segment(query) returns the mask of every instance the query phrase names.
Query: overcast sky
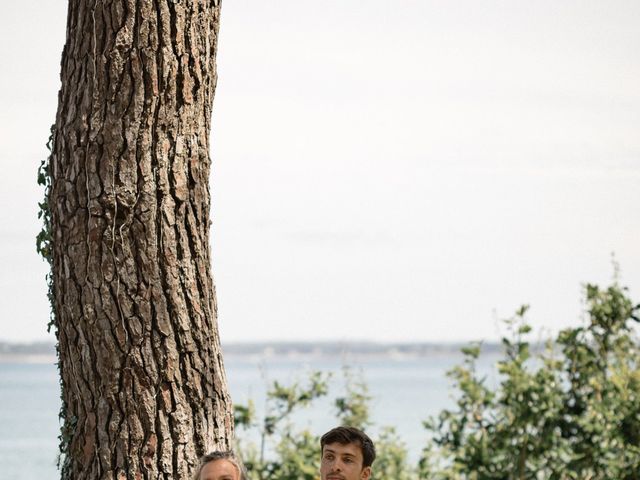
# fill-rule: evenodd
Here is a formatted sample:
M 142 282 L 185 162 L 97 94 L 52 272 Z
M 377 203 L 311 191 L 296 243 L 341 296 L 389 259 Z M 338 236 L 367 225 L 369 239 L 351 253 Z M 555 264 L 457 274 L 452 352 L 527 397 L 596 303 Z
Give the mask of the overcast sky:
M 582 283 L 611 281 L 611 252 L 621 264 L 622 279 L 638 302 L 640 290 L 640 1 L 367 0 L 284 1 L 224 0 L 218 56 L 219 74 L 212 131 L 213 257 L 223 341 L 302 339 L 449 341 L 499 337 L 499 319 L 510 315 L 522 302 L 531 304 L 530 320 L 537 330 L 553 330 L 580 322 Z M 66 1 L 23 1 L 4 4 L 0 27 L 0 339 L 25 341 L 47 338 L 46 266 L 35 254 L 34 238 L 38 230 L 36 173 L 56 111 L 60 57 L 65 37 Z

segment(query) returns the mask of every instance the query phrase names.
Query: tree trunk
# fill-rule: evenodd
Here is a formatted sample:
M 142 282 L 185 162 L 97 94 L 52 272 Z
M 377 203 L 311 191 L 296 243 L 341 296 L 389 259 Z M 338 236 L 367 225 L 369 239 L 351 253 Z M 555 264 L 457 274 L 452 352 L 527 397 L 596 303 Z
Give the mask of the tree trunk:
M 49 168 L 51 187 L 48 200 L 51 219 L 53 303 L 57 330 L 62 392 L 62 477 L 74 479 L 189 479 L 199 456 L 215 448 L 228 448 L 232 432 L 232 414 L 218 338 L 215 291 L 210 270 L 209 233 L 209 138 L 211 111 L 216 81 L 215 60 L 220 8 L 218 0 L 69 0 L 66 43 L 61 64 L 61 86 Z

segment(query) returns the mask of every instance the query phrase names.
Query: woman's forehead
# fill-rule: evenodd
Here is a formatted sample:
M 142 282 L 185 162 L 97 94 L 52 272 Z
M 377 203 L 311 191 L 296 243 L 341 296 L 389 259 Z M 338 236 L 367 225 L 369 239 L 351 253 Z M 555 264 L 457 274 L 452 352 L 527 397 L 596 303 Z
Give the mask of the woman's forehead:
M 201 471 L 200 480 L 216 480 L 222 477 L 229 477 L 235 479 L 239 479 L 239 474 L 238 467 L 232 462 L 226 459 L 218 459 L 209 462 L 204 465 Z

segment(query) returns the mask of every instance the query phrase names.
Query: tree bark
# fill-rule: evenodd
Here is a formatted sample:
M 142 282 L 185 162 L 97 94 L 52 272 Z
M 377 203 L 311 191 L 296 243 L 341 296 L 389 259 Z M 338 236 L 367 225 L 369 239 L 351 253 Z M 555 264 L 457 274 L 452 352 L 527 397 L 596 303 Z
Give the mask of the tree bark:
M 220 9 L 219 0 L 69 0 L 67 36 L 61 63 L 61 86 L 49 168 L 51 187 L 48 200 L 51 218 L 53 303 L 57 331 L 62 393 L 62 477 L 74 479 L 189 479 L 200 455 L 215 448 L 228 448 L 232 432 L 232 413 L 218 337 L 215 289 L 210 272 L 209 229 L 209 131 L 216 76 L 215 61 Z

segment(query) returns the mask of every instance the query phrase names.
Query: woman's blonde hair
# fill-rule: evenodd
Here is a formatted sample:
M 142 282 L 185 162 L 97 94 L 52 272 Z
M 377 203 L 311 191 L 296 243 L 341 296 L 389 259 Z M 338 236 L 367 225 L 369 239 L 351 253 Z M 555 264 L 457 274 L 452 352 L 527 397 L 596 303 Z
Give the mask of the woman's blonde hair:
M 205 465 L 211 462 L 219 460 L 227 460 L 235 466 L 238 472 L 239 480 L 246 480 L 246 474 L 243 466 L 232 450 L 226 451 L 217 451 L 211 452 L 201 457 L 199 465 L 193 480 L 200 480 L 201 472 Z

